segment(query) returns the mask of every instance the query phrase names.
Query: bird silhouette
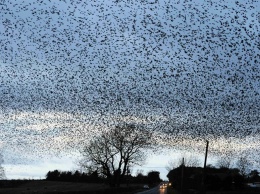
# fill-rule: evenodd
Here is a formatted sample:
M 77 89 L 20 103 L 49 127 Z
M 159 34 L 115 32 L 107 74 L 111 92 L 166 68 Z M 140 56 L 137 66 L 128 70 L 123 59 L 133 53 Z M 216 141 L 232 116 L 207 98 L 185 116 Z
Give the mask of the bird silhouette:
M 0 2 L 0 96 L 0 127 L 0 148 L 6 151 L 6 161 L 17 163 L 50 155 L 54 156 L 64 153 L 69 154 L 75 152 L 85 146 L 86 142 L 103 131 L 111 128 L 121 122 L 138 123 L 154 131 L 153 141 L 174 150 L 186 149 L 190 151 L 204 150 L 201 140 L 208 139 L 212 145 L 211 153 L 216 155 L 229 152 L 237 146 L 237 156 L 246 150 L 250 157 L 260 157 L 259 147 L 260 141 L 260 105 L 259 24 L 260 18 L 257 1 L 238 1 L 234 2 L 222 1 L 168 1 L 164 0 L 134 1 L 119 0 L 115 1 L 98 0 L 94 1 L 47 1 L 37 0 L 32 2 L 4 0 Z M 17 153 L 16 157 L 9 153 Z

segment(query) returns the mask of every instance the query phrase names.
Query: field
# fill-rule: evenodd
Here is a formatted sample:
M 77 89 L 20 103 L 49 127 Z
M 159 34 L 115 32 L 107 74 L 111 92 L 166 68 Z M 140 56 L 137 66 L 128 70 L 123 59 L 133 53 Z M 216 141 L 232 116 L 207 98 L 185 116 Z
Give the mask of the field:
M 129 186 L 123 185 L 119 188 L 109 188 L 109 186 L 104 184 L 86 183 L 59 182 L 52 181 L 34 180 L 30 180 L 26 181 L 5 181 L 1 182 L 0 187 L 0 194 L 57 194 L 61 193 L 66 194 L 84 194 L 107 194 L 122 193 L 126 194 L 135 193 L 135 191 L 140 190 L 142 189 L 142 185 L 131 185 Z

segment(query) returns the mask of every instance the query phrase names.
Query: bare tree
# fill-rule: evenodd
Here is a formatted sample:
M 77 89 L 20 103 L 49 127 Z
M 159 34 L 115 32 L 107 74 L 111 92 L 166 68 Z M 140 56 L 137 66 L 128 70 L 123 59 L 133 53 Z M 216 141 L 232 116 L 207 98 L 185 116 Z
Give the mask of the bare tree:
M 241 174 L 241 175 L 245 177 L 247 174 L 249 170 L 249 168 L 251 164 L 249 160 L 248 160 L 246 156 L 240 156 L 242 157 L 238 158 L 236 165 L 239 170 Z
M 184 165 L 190 167 L 197 167 L 201 165 L 201 162 L 198 157 L 192 154 L 189 155 L 185 157 L 184 158 Z
M 193 155 L 194 154 L 189 154 L 191 155 L 183 155 L 182 157 L 178 158 L 174 159 L 176 160 L 170 161 L 168 162 L 168 166 L 165 168 L 169 171 L 182 165 L 183 161 L 183 157 L 184 159 L 184 166 L 191 167 L 196 167 L 200 166 L 201 163 L 198 157 Z
M 221 157 L 217 162 L 217 167 L 222 168 L 230 168 L 231 167 L 232 159 L 229 157 Z
M 97 171 L 101 174 L 108 179 L 111 186 L 119 186 L 122 179 L 126 174 L 129 166 L 138 165 L 142 164 L 146 158 L 146 154 L 145 153 L 146 149 L 151 148 L 151 142 L 150 140 L 151 134 L 148 130 L 140 128 L 134 125 L 122 124 L 107 132 L 103 132 L 101 135 L 96 137 L 88 143 L 83 152 L 84 159 L 82 165 L 90 171 Z
M 138 169 L 136 172 L 136 176 L 144 176 L 144 170 L 142 169 Z

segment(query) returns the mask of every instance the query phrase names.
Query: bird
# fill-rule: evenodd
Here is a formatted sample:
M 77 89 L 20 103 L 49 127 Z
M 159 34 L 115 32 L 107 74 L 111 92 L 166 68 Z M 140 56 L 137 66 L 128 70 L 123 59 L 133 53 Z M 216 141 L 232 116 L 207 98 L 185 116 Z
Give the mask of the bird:
M 169 147 L 174 144 L 176 150 L 188 147 L 192 151 L 203 150 L 199 140 L 208 139 L 212 143 L 213 153 L 219 156 L 230 151 L 234 145 L 248 145 L 248 139 L 252 137 L 252 142 L 259 142 L 259 112 L 260 108 L 259 87 L 259 43 L 257 34 L 259 29 L 257 10 L 257 2 L 251 1 L 247 3 L 239 2 L 216 1 L 196 2 L 175 0 L 171 1 L 158 0 L 154 1 L 73 1 L 16 1 L 7 0 L 0 2 L 0 76 L 0 107 L 1 127 L 0 148 L 19 153 L 25 153 L 20 160 L 37 160 L 44 155 L 54 156 L 79 150 L 90 140 L 102 132 L 126 120 L 130 123 L 138 123 L 161 134 L 161 136 L 155 136 L 154 142 L 161 143 L 161 137 L 165 137 L 164 145 Z M 254 152 L 254 156 L 260 157 L 259 143 L 255 143 L 245 149 Z M 236 152 L 238 157 L 245 150 L 241 149 Z M 17 157 L 7 156 L 15 162 Z M 222 145 L 224 140 L 226 144 L 223 149 Z

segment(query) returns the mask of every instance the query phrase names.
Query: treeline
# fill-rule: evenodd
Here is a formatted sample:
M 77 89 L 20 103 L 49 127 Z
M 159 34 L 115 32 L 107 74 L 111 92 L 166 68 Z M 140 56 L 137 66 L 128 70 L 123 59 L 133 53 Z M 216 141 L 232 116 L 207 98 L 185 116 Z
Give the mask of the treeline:
M 77 182 L 98 183 L 106 183 L 107 179 L 104 177 L 99 176 L 99 175 L 96 171 L 92 173 L 88 173 L 76 171 L 72 172 L 73 171 L 63 171 L 55 170 L 53 171 L 49 171 L 46 175 L 46 180 L 51 181 L 56 181 L 73 182 Z M 161 174 L 157 171 L 150 171 L 145 175 L 141 173 L 138 173 L 135 177 L 130 174 L 123 177 L 122 182 L 123 183 L 127 184 L 128 183 L 143 184 L 147 184 L 151 185 L 156 184 L 162 181 L 160 178 L 159 174 Z
M 205 180 L 205 186 L 207 190 L 239 190 L 245 188 L 247 182 L 251 182 L 260 181 L 259 173 L 255 170 L 250 172 L 250 176 L 246 176 L 242 175 L 238 168 L 218 168 L 211 166 L 206 167 Z M 198 191 L 202 189 L 203 173 L 203 168 L 199 167 L 184 167 L 182 165 L 170 171 L 167 176 L 173 187 L 179 190 L 181 189 L 181 187 L 185 190 L 198 190 Z
M 100 177 L 97 172 L 94 172 L 90 174 L 82 172 L 82 173 L 78 171 L 73 172 L 69 171 L 63 171 L 56 170 L 52 171 L 49 171 L 46 176 L 46 180 L 53 181 L 57 181 L 74 182 L 84 182 L 95 183 L 99 183 L 104 182 L 104 178 Z

